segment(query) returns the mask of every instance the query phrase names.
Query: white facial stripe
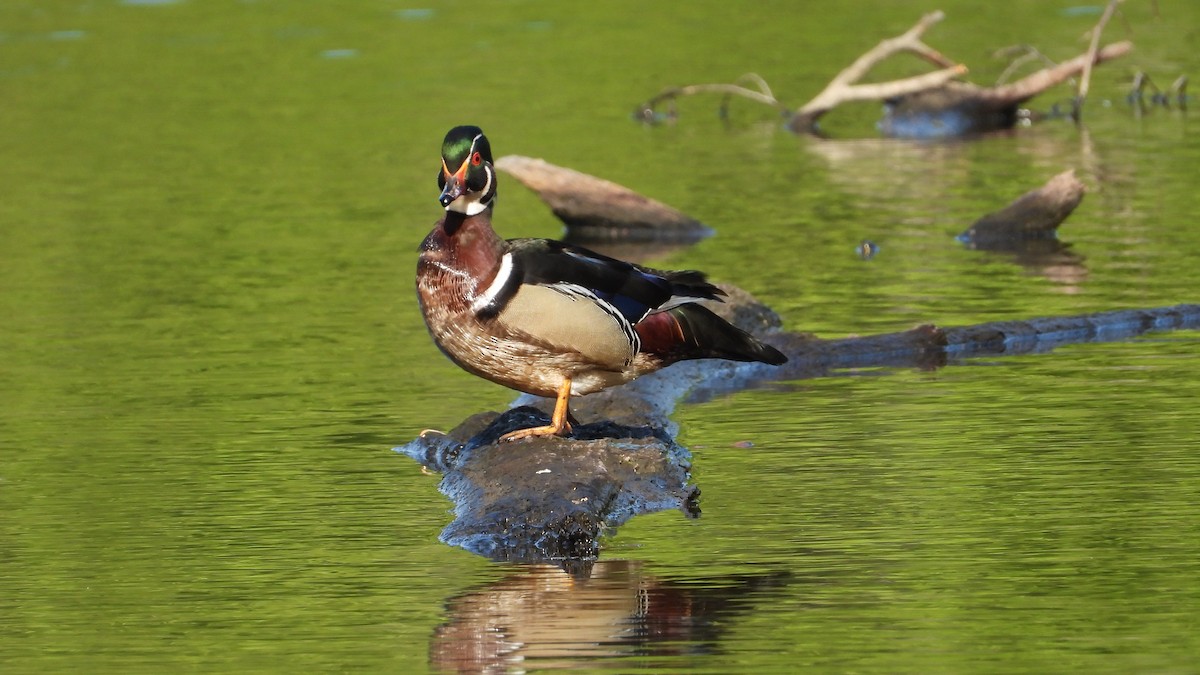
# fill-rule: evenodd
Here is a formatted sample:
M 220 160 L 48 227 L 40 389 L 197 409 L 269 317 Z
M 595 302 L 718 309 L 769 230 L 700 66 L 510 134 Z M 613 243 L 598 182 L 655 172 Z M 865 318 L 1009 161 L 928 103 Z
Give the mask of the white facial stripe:
M 493 303 L 508 281 L 513 269 L 512 253 L 507 253 L 502 256 L 499 268 L 492 282 L 484 292 L 478 295 L 472 303 L 471 307 L 473 311 L 477 313 L 483 310 Z

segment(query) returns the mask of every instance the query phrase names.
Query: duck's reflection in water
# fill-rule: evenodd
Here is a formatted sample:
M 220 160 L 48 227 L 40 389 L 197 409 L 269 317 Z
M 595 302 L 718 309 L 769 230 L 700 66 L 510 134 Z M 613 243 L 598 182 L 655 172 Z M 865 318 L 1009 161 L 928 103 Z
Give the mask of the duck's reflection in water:
M 430 650 L 431 665 L 438 670 L 463 673 L 507 673 L 520 666 L 543 669 L 597 665 L 595 660 L 616 657 L 665 657 L 708 652 L 716 648 L 724 618 L 751 610 L 754 604 L 789 583 L 786 573 L 730 576 L 683 584 L 654 578 L 635 560 L 598 561 L 568 572 L 556 565 L 530 565 L 509 576 L 451 599 L 447 604 L 448 620 L 435 631 Z

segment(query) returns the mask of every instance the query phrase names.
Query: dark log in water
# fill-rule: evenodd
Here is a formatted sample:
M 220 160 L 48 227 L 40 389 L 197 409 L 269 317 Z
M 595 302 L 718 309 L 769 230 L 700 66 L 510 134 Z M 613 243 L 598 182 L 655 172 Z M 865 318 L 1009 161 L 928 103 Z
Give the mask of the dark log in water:
M 428 432 L 397 450 L 444 475 L 440 488 L 454 503 L 454 521 L 442 531 L 442 540 L 496 560 L 561 561 L 592 560 L 598 555 L 598 539 L 637 514 L 675 508 L 695 517 L 699 490 L 690 483 L 690 454 L 673 440 L 675 429 L 669 417 L 677 401 L 699 401 L 770 381 L 812 378 L 847 369 L 913 367 L 931 370 L 974 357 L 1046 352 L 1065 344 L 1124 340 L 1152 331 L 1200 328 L 1200 304 L 984 324 L 945 329 L 929 325 L 898 333 L 828 340 L 782 330 L 776 314 L 736 288 L 727 287 L 730 302 L 710 307 L 785 352 L 791 361 L 781 367 L 710 360 L 680 363 L 626 385 L 575 400 L 574 413 L 581 423 L 571 438 L 541 438 L 501 444 L 496 440 L 509 430 L 548 423 L 551 402 L 531 397 L 517 399 L 520 406 L 506 412 L 475 415 L 447 434 Z

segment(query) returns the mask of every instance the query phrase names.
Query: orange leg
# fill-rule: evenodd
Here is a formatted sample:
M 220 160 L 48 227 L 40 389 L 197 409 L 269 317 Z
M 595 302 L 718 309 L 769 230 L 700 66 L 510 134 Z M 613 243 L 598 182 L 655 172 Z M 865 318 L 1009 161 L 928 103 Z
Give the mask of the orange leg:
M 500 438 L 500 442 L 512 441 L 539 436 L 563 435 L 571 432 L 571 426 L 568 420 L 568 404 L 570 396 L 572 383 L 570 378 L 565 378 L 558 390 L 556 403 L 550 425 L 517 430 L 504 435 Z

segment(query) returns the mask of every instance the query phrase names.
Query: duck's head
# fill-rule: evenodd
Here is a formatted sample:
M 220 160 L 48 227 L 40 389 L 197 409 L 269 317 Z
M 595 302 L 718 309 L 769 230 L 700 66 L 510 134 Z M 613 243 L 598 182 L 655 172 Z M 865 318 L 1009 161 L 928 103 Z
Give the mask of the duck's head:
M 496 196 L 496 179 L 490 145 L 480 128 L 473 126 L 457 126 L 447 133 L 442 146 L 442 166 L 438 175 L 438 183 L 441 190 L 439 201 L 446 210 L 458 212 L 469 216 L 481 213 L 492 205 Z

